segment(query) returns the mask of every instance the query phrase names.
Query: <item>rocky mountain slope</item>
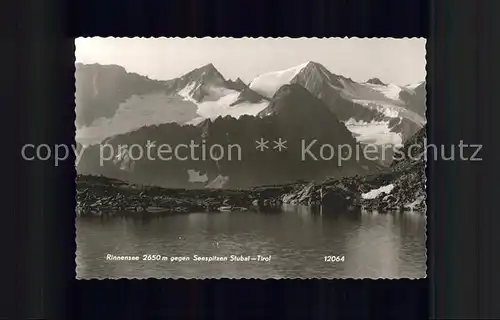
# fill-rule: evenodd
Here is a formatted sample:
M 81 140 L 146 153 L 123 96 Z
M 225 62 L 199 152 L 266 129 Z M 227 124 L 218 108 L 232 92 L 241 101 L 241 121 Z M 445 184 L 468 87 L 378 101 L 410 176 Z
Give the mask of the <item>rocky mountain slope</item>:
M 360 143 L 397 144 L 404 142 L 425 124 L 425 82 L 416 85 L 403 87 L 384 83 L 378 79 L 371 79 L 365 83 L 358 83 L 345 77 L 333 74 L 319 63 L 309 62 L 286 70 L 268 73 L 257 77 L 248 85 L 238 78 L 234 81 L 225 79 L 212 63 L 193 70 L 178 78 L 165 81 L 159 81 L 128 72 L 120 66 L 86 65 L 76 64 L 76 109 L 77 141 L 85 145 L 98 143 L 107 138 L 132 131 L 144 126 L 167 123 L 196 124 L 208 119 L 229 115 L 236 118 L 246 115 L 268 114 L 262 111 L 268 106 L 269 101 L 280 87 L 286 84 L 299 84 L 325 103 L 340 121 L 344 122 Z
M 195 190 L 177 189 L 166 189 L 157 187 L 133 185 L 122 181 L 101 177 L 78 175 L 76 183 L 77 191 L 77 214 L 82 216 L 103 215 L 126 215 L 144 217 L 191 212 L 229 210 L 235 211 L 262 210 L 268 212 L 273 210 L 280 211 L 282 204 L 310 205 L 319 206 L 324 214 L 332 214 L 339 211 L 358 211 L 363 209 L 382 213 L 392 211 L 413 211 L 426 212 L 425 200 L 426 196 L 425 187 L 426 180 L 424 157 L 416 157 L 423 152 L 425 128 L 417 133 L 400 151 L 406 152 L 406 157 L 379 174 L 330 179 L 320 182 L 296 182 L 284 185 L 264 186 L 239 190 L 217 189 L 199 189 Z M 408 148 L 413 144 L 418 144 L 419 148 Z M 408 151 L 412 151 L 412 157 L 408 157 Z
M 425 114 L 420 111 L 425 110 L 425 99 L 420 98 L 426 94 L 421 89 L 425 89 L 425 85 L 416 90 L 391 84 L 385 84 L 381 80 L 374 78 L 364 83 L 358 83 L 348 78 L 333 74 L 321 64 L 314 62 L 310 62 L 282 71 L 272 72 L 258 76 L 251 82 L 250 87 L 255 91 L 267 97 L 272 96 L 283 84 L 294 83 L 301 85 L 314 95 L 325 102 L 341 121 L 345 122 L 349 129 L 357 135 L 358 141 L 362 142 L 384 144 L 388 143 L 401 144 L 421 128 L 425 123 Z M 409 96 L 414 98 L 405 97 L 405 93 Z M 399 96 L 402 91 L 403 98 Z
M 357 208 L 380 211 L 407 210 L 425 211 L 426 188 L 425 161 L 423 156 L 426 133 L 425 127 L 420 130 L 399 149 L 399 158 L 388 168 L 379 173 L 375 174 L 337 179 L 328 179 L 320 183 L 311 182 L 300 184 L 295 184 L 293 190 L 279 196 L 284 203 L 308 205 L 319 204 L 336 207 L 343 210 L 353 210 Z
M 351 133 L 346 127 L 325 104 L 300 85 L 293 84 L 283 86 L 277 91 L 264 111 L 271 114 L 261 117 L 243 115 L 237 119 L 229 116 L 219 117 L 214 120 L 207 119 L 195 125 L 181 125 L 173 123 L 144 127 L 128 133 L 111 137 L 104 142 L 111 147 L 101 149 L 109 153 L 103 154 L 106 160 L 101 166 L 99 159 L 101 150 L 99 146 L 91 146 L 85 150 L 77 168 L 80 174 L 102 175 L 127 181 L 133 183 L 175 188 L 197 188 L 204 187 L 245 188 L 263 185 L 289 183 L 299 180 L 320 181 L 327 177 L 362 175 L 380 170 L 378 165 L 362 157 L 353 157 L 339 161 L 338 145 L 350 146 L 351 150 L 356 150 L 358 145 Z M 120 146 L 130 146 L 136 144 L 145 149 L 149 141 L 154 141 L 156 146 L 167 145 L 173 148 L 180 145 L 196 145 L 194 153 L 190 153 L 187 147 L 183 147 L 181 156 L 162 161 L 158 156 L 157 149 L 151 149 L 153 156 L 135 160 L 138 156 L 125 152 L 118 152 Z M 268 141 L 263 151 L 257 149 L 256 141 Z M 214 158 L 209 152 L 215 144 L 223 147 L 217 149 L 218 153 Z M 277 148 L 277 141 L 286 141 L 281 153 Z M 193 176 L 198 176 L 198 181 L 193 181 Z M 113 158 L 110 153 L 113 149 Z
M 244 114 L 256 114 L 268 105 L 267 99 L 256 93 L 238 78 L 236 81 L 226 80 L 212 63 L 193 70 L 178 78 L 165 81 L 152 80 L 133 73 L 128 73 L 122 67 L 114 66 L 76 64 L 76 106 L 77 114 L 76 121 L 77 129 L 76 140 L 85 145 L 98 143 L 107 138 L 132 131 L 144 126 L 166 123 L 194 124 L 208 118 L 214 119 L 218 116 L 230 115 L 237 118 Z
M 399 96 L 400 99 L 405 102 L 406 108 L 418 114 L 425 119 L 426 115 L 426 82 L 424 81 L 415 85 L 410 85 L 405 87 L 400 91 Z
M 77 128 L 90 125 L 96 120 L 100 118 L 112 118 L 122 102 L 126 101 L 134 95 L 141 95 L 164 90 L 164 83 L 133 73 L 128 73 L 123 67 L 115 65 L 103 65 L 93 64 L 89 65 L 77 63 L 75 67 L 75 78 L 76 90 L 75 94 L 76 112 L 76 122 Z

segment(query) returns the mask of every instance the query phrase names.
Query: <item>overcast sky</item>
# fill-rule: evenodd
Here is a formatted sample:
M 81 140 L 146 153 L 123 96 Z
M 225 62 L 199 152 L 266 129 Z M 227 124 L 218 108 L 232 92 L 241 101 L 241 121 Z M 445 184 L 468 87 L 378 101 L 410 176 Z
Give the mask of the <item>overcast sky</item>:
M 298 39 L 280 38 L 270 39 L 190 38 L 186 39 L 172 38 L 78 38 L 76 42 L 76 61 L 86 63 L 115 64 L 123 66 L 127 71 L 142 74 L 154 79 L 166 80 L 178 77 L 196 68 L 212 62 L 227 80 L 239 77 L 247 83 L 260 74 L 289 68 L 310 61 L 321 63 L 333 73 L 349 77 L 356 81 L 365 81 L 373 77 L 378 77 L 384 82 L 405 85 L 425 80 L 425 38 L 403 39 L 372 39 L 346 38 L 312 39 L 302 38 Z

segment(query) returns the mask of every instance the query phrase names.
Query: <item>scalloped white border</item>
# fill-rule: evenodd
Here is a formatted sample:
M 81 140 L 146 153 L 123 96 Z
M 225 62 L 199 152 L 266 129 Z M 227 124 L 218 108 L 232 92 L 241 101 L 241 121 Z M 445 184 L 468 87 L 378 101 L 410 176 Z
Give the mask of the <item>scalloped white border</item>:
M 119 280 L 123 279 L 132 280 L 155 280 L 162 279 L 185 280 L 195 279 L 198 280 L 222 280 L 226 279 L 235 280 L 241 279 L 248 280 L 278 280 L 282 279 L 297 280 L 323 279 L 328 280 L 398 280 L 402 279 L 409 280 L 413 280 L 426 279 L 429 263 L 427 252 L 428 252 L 428 230 L 427 226 L 428 220 L 427 170 L 427 160 L 425 160 L 424 172 L 425 200 L 425 232 L 426 266 L 424 277 L 399 277 L 395 278 L 373 277 L 360 278 L 344 277 L 297 277 L 293 278 L 287 277 L 254 278 L 238 277 L 229 278 L 225 277 L 216 278 L 204 277 L 189 278 L 183 277 L 167 278 L 169 277 L 159 278 L 145 277 L 141 278 L 133 277 L 79 277 L 76 271 L 77 266 L 76 255 L 77 242 L 76 211 L 74 215 L 75 247 L 74 257 L 75 269 L 75 279 L 80 281 L 93 280 Z M 428 91 L 428 69 L 427 58 L 428 52 L 427 48 L 429 44 L 426 37 L 404 37 L 400 38 L 390 37 L 299 37 L 291 37 L 287 36 L 281 37 L 163 37 L 121 37 L 105 36 L 89 37 L 83 36 L 74 39 L 84 39 L 95 38 L 106 39 L 110 38 L 125 39 L 196 39 L 200 40 L 213 39 L 244 40 L 271 39 L 275 40 L 280 39 L 305 40 L 315 39 L 324 40 L 332 39 L 361 40 L 367 41 L 384 39 L 401 40 L 409 40 L 424 39 L 426 51 L 425 57 L 426 83 L 426 95 L 425 99 L 426 111 L 426 125 L 425 123 L 426 139 L 428 136 L 428 101 L 427 95 Z M 74 130 L 76 138 L 76 69 L 74 66 L 74 92 L 75 98 L 73 108 L 75 112 L 74 123 Z M 74 187 L 76 191 L 76 165 L 75 173 Z M 75 206 L 76 204 L 76 192 L 75 194 Z

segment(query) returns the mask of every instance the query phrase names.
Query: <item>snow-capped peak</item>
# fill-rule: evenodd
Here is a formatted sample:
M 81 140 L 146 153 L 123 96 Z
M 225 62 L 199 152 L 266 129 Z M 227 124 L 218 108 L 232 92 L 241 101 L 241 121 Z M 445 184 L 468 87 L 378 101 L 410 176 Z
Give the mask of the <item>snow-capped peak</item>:
M 317 62 L 311 61 L 309 61 L 307 62 L 301 65 L 305 66 L 303 67 L 305 68 L 311 68 L 309 69 L 316 68 L 326 68 L 323 65 Z
M 380 85 L 385 86 L 387 85 L 378 78 L 372 78 L 370 79 L 365 83 L 367 83 L 376 85 Z
M 215 67 L 212 63 L 210 63 L 205 65 L 190 72 L 181 78 L 187 78 L 192 81 L 199 82 L 197 83 L 204 82 L 211 82 L 214 84 L 219 85 L 224 84 L 225 80 L 223 76 Z
M 209 63 L 205 65 L 198 69 L 210 69 L 217 70 L 213 64 L 214 63 Z
M 332 85 L 342 88 L 344 86 L 337 80 L 344 77 L 332 75 L 322 64 L 312 61 L 308 61 L 299 65 L 283 70 L 266 73 L 258 76 L 250 83 L 249 87 L 253 90 L 265 97 L 271 98 L 281 86 L 288 84 L 297 82 L 307 87 L 306 83 L 310 84 L 313 86 L 326 80 L 328 82 Z
M 412 84 L 408 84 L 410 85 L 405 86 L 405 88 L 413 90 L 415 89 L 424 83 L 426 81 L 422 81 Z
M 314 62 L 308 61 L 297 66 L 284 70 L 271 72 L 260 75 L 253 79 L 249 86 L 253 90 L 267 98 L 271 98 L 280 87 L 286 84 L 289 84 L 294 77 L 305 68 Z
M 201 101 L 207 98 L 212 98 L 211 96 L 215 93 L 217 100 L 220 94 L 216 92 L 220 88 L 225 89 L 226 81 L 223 76 L 215 67 L 211 62 L 199 68 L 195 69 L 179 78 L 173 80 L 172 88 L 182 96 L 190 100 L 197 101 Z

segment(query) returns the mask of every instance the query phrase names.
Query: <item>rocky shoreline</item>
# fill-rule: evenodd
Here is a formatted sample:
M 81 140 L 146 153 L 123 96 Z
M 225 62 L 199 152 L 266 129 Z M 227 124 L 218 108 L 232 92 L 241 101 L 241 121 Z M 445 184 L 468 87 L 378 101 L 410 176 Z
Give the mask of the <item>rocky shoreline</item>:
M 237 202 L 246 208 L 251 201 L 247 193 L 235 191 L 166 189 L 155 187 L 133 185 L 122 181 L 94 176 L 84 176 L 78 175 L 76 180 L 77 190 L 77 216 L 119 215 L 142 216 L 146 214 L 157 215 L 206 211 L 216 211 L 223 206 L 229 206 L 230 201 Z
M 308 205 L 320 205 L 332 211 L 352 211 L 365 210 L 383 212 L 412 210 L 417 211 L 425 211 L 425 177 L 422 166 L 422 171 L 415 168 L 409 170 L 393 171 L 371 176 L 342 178 L 319 183 L 307 182 L 275 186 L 266 186 L 245 190 L 209 189 L 166 189 L 158 187 L 132 185 L 122 181 L 102 177 L 78 175 L 76 180 L 77 192 L 77 216 L 84 216 L 159 216 L 183 213 L 200 212 L 241 211 L 280 211 L 281 204 Z M 383 188 L 391 185 L 390 192 L 384 192 Z

